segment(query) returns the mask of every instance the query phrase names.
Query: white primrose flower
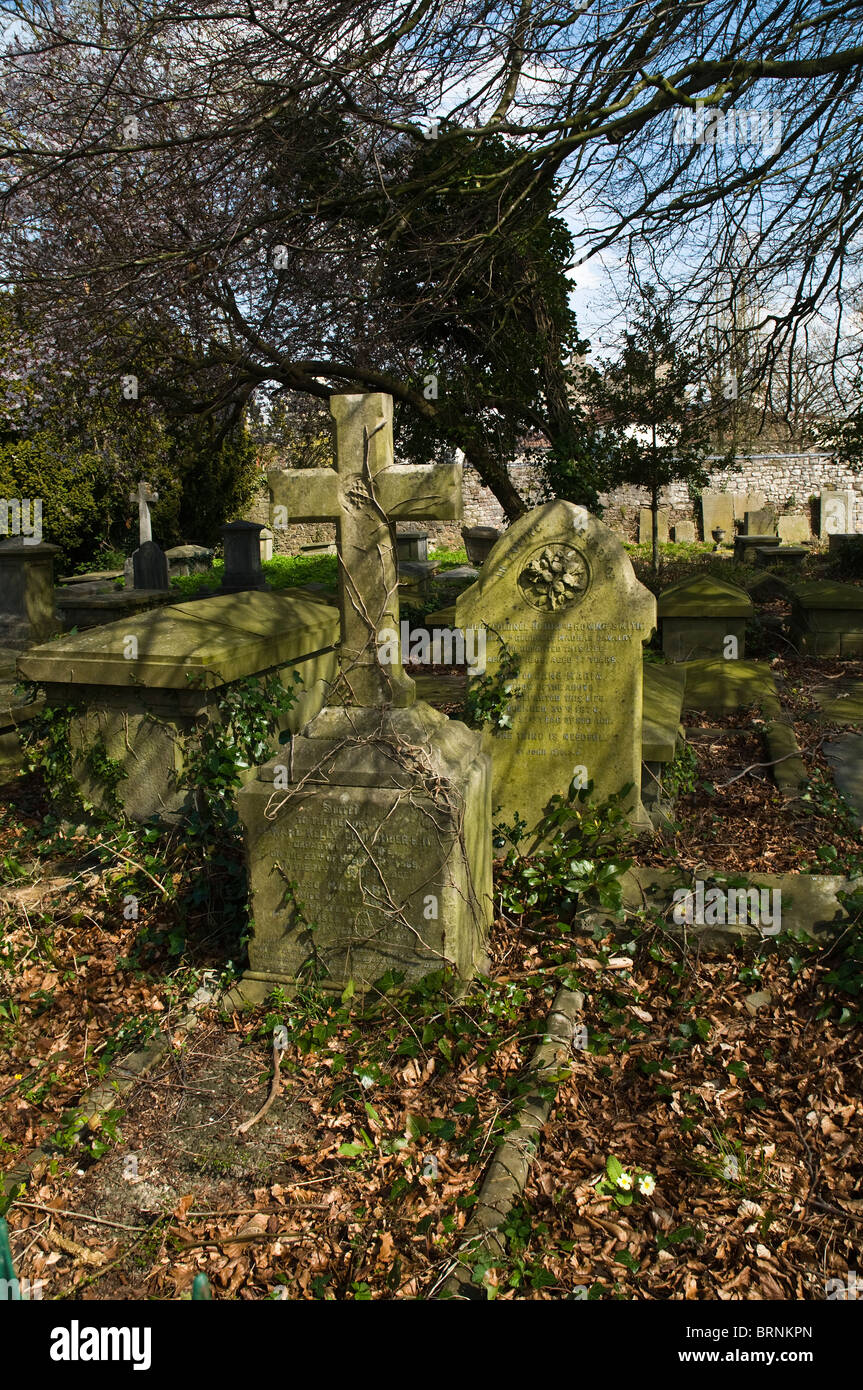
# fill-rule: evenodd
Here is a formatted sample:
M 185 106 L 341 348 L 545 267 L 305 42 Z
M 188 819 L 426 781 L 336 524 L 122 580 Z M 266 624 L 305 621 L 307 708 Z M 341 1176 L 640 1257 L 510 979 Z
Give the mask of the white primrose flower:
M 631 1191 L 633 1184 L 633 1180 L 631 1175 L 626 1172 L 622 1172 L 618 1178 L 617 1183 L 618 1186 L 625 1191 Z
M 649 1174 L 645 1174 L 640 1177 L 638 1184 L 639 1190 L 641 1194 L 647 1197 L 651 1196 L 655 1190 L 656 1183 L 654 1178 Z

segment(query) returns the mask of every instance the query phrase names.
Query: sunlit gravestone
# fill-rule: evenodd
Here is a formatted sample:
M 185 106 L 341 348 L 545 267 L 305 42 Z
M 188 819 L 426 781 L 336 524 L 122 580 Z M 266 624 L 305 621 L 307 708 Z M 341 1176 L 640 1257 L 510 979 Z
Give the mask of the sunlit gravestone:
M 411 979 L 448 967 L 465 979 L 485 965 L 485 943 L 491 919 L 490 766 L 479 735 L 415 699 L 415 687 L 401 665 L 395 521 L 455 518 L 461 515 L 461 481 L 458 466 L 406 467 L 393 464 L 391 397 L 373 394 L 333 396 L 329 405 L 336 424 L 337 468 L 270 473 L 274 529 L 298 521 L 336 521 L 341 628 L 340 671 L 330 702 L 281 756 L 267 764 L 237 798 L 245 828 L 255 924 L 241 993 L 255 999 L 312 969 L 326 985 L 369 984 L 391 970 Z
M 487 558 L 478 581 L 459 596 L 455 610 L 458 628 L 487 627 L 487 675 L 493 678 L 500 672 L 502 658 L 510 657 L 517 670 L 511 681 L 515 691 L 508 707 L 511 727 L 486 730 L 483 745 L 493 759 L 493 804 L 503 822 L 512 825 L 518 815 L 533 833 L 554 794 L 565 796 L 572 782 L 582 788 L 592 783 L 592 801 L 600 802 L 629 788 L 624 802 L 632 824 L 649 824 L 640 801 L 642 746 L 642 643 L 650 638 L 656 623 L 656 599 L 638 580 L 619 537 L 584 509 L 565 501 L 554 501 L 528 512 L 509 528 Z

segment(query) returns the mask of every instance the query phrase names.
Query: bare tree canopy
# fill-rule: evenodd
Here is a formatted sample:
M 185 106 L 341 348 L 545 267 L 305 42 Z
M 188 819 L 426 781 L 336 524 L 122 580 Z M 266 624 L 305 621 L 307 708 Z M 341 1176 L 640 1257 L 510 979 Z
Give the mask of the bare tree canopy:
M 522 507 L 500 461 L 520 429 L 538 429 L 563 450 L 573 431 L 563 364 L 578 340 L 555 277 L 564 265 L 614 245 L 646 260 L 653 278 L 678 290 L 681 319 L 694 325 L 757 266 L 774 361 L 818 320 L 829 326 L 835 359 L 856 348 L 863 177 L 859 147 L 863 4 L 718 0 L 713 3 L 501 3 L 412 1 L 311 7 L 303 0 L 239 4 L 31 3 L 3 4 L 2 239 L 4 276 L 53 325 L 53 343 L 100 345 L 112 365 L 121 342 L 133 372 L 135 335 L 164 337 L 162 384 L 191 409 L 241 400 L 266 381 L 321 397 L 345 387 L 391 391 L 432 439 L 463 447 L 512 516 Z M 553 214 L 566 208 L 575 247 Z

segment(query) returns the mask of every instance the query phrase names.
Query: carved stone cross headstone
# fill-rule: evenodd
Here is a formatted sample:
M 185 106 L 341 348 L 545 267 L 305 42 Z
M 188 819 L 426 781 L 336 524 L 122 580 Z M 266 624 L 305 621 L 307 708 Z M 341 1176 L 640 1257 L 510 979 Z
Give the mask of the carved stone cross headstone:
M 270 473 L 274 529 L 298 520 L 336 520 L 341 637 L 339 682 L 328 703 L 280 757 L 265 765 L 238 795 L 238 811 L 245 828 L 255 929 L 241 995 L 259 999 L 275 986 L 295 981 L 312 963 L 332 986 L 350 979 L 367 986 L 391 969 L 411 980 L 447 966 L 465 978 L 483 965 L 492 912 L 490 759 L 481 751 L 479 735 L 418 700 L 400 661 L 395 519 L 458 518 L 461 508 L 459 466 L 405 467 L 393 463 L 392 398 L 376 394 L 332 397 L 337 435 L 337 468 Z
M 139 546 L 152 539 L 152 529 L 149 505 L 159 500 L 159 494 L 151 489 L 149 484 L 145 481 L 140 481 L 135 492 L 130 493 L 129 497 L 130 503 L 138 503 L 139 527 Z
M 336 423 L 336 469 L 274 470 L 267 477 L 273 499 L 273 529 L 299 521 L 332 520 L 336 521 L 341 629 L 341 667 L 346 705 L 407 707 L 415 700 L 414 682 L 403 672 L 399 648 L 378 641 L 381 631 L 399 633 L 397 557 L 393 523 L 406 520 L 459 519 L 462 510 L 461 469 L 456 463 L 417 467 L 394 464 L 392 433 L 392 398 L 381 394 L 332 396 L 329 407 Z

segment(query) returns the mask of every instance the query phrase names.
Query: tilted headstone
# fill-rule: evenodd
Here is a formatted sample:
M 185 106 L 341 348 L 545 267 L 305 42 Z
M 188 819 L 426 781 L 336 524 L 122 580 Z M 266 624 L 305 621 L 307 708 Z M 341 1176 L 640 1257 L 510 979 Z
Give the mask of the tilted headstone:
M 330 984 L 373 982 L 390 969 L 412 979 L 448 966 L 467 978 L 483 963 L 492 907 L 490 773 L 479 735 L 415 699 L 415 686 L 402 667 L 393 522 L 398 520 L 455 519 L 461 514 L 461 472 L 458 466 L 408 467 L 393 464 L 392 397 L 374 394 L 332 396 L 330 407 L 336 422 L 337 468 L 271 472 L 274 528 L 297 521 L 336 520 L 339 563 L 340 677 L 330 703 L 292 743 L 290 753 L 268 763 L 238 796 L 238 809 L 245 828 L 255 927 L 241 993 L 258 998 L 314 965 Z
M 823 490 L 820 495 L 820 508 L 819 533 L 821 537 L 833 534 L 847 534 L 856 531 L 855 508 L 855 493 L 850 489 L 840 491 Z
M 632 821 L 644 820 L 639 800 L 642 716 L 642 643 L 649 638 L 656 625 L 656 599 L 637 579 L 619 537 L 583 508 L 557 500 L 529 512 L 513 524 L 491 552 L 477 582 L 459 596 L 456 606 L 457 628 L 487 628 L 488 675 L 498 672 L 504 645 L 519 666 L 514 685 L 520 693 L 510 704 L 511 728 L 484 733 L 484 746 L 493 758 L 493 801 L 510 824 L 518 814 L 534 829 L 553 794 L 565 795 L 573 780 L 594 783 L 593 799 L 599 803 L 628 785 Z
M 155 542 L 147 540 L 132 554 L 133 566 L 134 588 L 148 590 L 169 590 L 169 577 L 168 562 L 165 554 Z
M 710 541 L 714 529 L 721 528 L 725 533 L 725 540 L 732 540 L 734 533 L 734 510 L 732 494 L 709 490 L 702 493 L 701 499 L 703 526 L 703 540 Z
M 0 646 L 19 649 L 44 641 L 61 627 L 55 612 L 54 562 L 60 548 L 46 543 L 30 544 L 16 538 L 0 541 Z
M 652 513 L 650 508 L 640 508 L 639 517 L 639 544 L 652 543 Z M 659 509 L 657 513 L 657 530 L 659 543 L 667 543 L 669 539 L 669 512 Z

